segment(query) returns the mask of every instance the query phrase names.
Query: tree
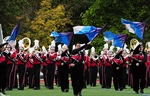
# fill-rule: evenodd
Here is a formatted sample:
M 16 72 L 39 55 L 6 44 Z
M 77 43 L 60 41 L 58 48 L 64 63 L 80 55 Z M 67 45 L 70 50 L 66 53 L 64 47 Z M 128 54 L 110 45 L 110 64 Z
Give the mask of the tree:
M 10 35 L 11 32 L 13 28 L 21 18 L 20 16 L 22 13 L 22 11 L 25 5 L 26 6 L 28 4 L 27 0 L 12 0 L 14 1 L 10 0 L 0 0 L 0 23 L 1 23 L 3 28 L 3 32 L 4 36 Z
M 150 27 L 150 22 L 148 22 L 150 19 L 150 9 L 149 4 L 147 0 L 135 0 L 133 1 L 129 0 L 123 1 L 125 0 L 96 0 L 96 2 L 83 14 L 82 19 L 84 25 L 92 25 L 100 27 L 107 23 L 107 28 L 106 26 L 105 30 L 109 30 L 113 32 L 113 33 L 128 34 L 127 41 L 134 37 L 135 38 L 136 36 L 129 33 L 121 23 L 121 18 L 122 18 L 133 21 L 145 22 L 147 23 L 145 31 L 145 34 L 147 34 Z M 93 45 L 97 47 L 95 48 L 99 48 L 102 49 L 103 47 L 104 42 L 100 44 L 97 42 L 102 41 L 103 41 L 103 38 L 98 38 L 98 40 L 95 40 Z M 148 38 L 144 38 L 144 41 L 147 41 Z M 128 44 L 129 46 L 129 42 L 125 42 Z
M 42 0 L 42 2 L 40 4 L 40 9 L 36 12 L 36 16 L 31 22 L 31 24 L 30 29 L 32 29 L 28 32 L 28 36 L 31 32 L 30 38 L 31 36 L 33 41 L 34 40 L 36 39 L 40 40 L 40 45 L 44 45 L 44 46 L 48 47 L 49 43 L 50 44 L 52 40 L 52 38 L 50 38 L 50 33 L 54 30 L 59 32 L 66 31 L 68 25 L 72 25 L 72 22 L 68 19 L 66 14 L 65 13 L 64 7 L 63 5 L 59 5 L 55 8 L 52 8 L 51 5 L 51 0 Z

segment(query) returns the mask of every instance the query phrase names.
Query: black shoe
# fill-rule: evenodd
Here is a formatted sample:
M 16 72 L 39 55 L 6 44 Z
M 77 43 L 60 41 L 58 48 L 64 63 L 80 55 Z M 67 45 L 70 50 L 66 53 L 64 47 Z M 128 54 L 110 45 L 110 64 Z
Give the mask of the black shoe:
M 49 89 L 54 89 L 54 87 L 49 87 Z
M 63 93 L 64 92 L 68 92 L 69 90 L 68 89 L 64 89 Z
M 39 87 L 35 87 L 34 90 L 40 90 L 40 88 Z
M 14 90 L 11 88 L 6 88 L 6 90 Z
M 77 94 L 80 96 L 82 96 L 82 93 L 80 92 Z
M 137 91 L 134 92 L 137 94 L 139 94 L 139 92 Z
M 141 88 L 140 93 L 144 93 L 144 92 Z
M 120 91 L 124 90 L 123 89 L 123 88 L 124 87 L 120 88 Z
M 2 93 L 5 94 L 6 94 L 5 90 L 2 90 Z

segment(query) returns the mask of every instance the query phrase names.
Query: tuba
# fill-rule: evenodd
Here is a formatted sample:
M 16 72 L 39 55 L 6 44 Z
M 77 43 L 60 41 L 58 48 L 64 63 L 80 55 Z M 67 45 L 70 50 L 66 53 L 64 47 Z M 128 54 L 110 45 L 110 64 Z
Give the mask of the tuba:
M 150 42 L 146 42 L 144 51 L 147 52 L 150 48 Z
M 23 41 L 24 50 L 28 50 L 29 49 L 31 44 L 31 40 L 27 37 L 25 37 L 22 39 Z
M 140 42 L 136 39 L 134 38 L 130 40 L 130 51 L 131 49 L 134 50 L 135 46 Z

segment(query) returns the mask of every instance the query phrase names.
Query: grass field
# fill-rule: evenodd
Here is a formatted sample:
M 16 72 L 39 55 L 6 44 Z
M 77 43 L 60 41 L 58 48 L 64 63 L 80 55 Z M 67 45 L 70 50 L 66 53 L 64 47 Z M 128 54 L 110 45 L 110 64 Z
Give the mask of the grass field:
M 144 94 L 135 94 L 133 90 L 129 87 L 127 87 L 127 89 L 122 90 L 124 91 L 114 91 L 113 85 L 111 89 L 102 89 L 100 85 L 98 83 L 96 87 L 92 87 L 88 86 L 87 87 L 86 89 L 83 89 L 82 94 L 84 96 L 150 96 L 150 88 L 145 88 L 144 90 Z M 46 89 L 42 83 L 41 85 L 41 89 L 39 90 L 27 89 L 29 88 L 25 87 L 25 90 L 20 90 L 14 89 L 11 91 L 6 91 L 7 95 L 6 93 L 6 96 L 73 96 L 73 92 L 72 87 L 70 84 L 69 92 L 65 93 L 61 92 L 60 87 L 54 86 L 54 89 L 52 90 Z

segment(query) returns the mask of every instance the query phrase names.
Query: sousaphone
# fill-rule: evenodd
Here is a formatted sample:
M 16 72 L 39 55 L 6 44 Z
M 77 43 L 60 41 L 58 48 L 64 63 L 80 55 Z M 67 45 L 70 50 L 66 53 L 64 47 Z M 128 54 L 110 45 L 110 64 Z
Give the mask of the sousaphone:
M 21 40 L 23 40 L 24 50 L 28 50 L 29 49 L 31 44 L 31 40 L 27 37 L 25 37 Z
M 135 47 L 135 46 L 140 42 L 136 39 L 134 38 L 130 40 L 130 47 L 133 51 Z

